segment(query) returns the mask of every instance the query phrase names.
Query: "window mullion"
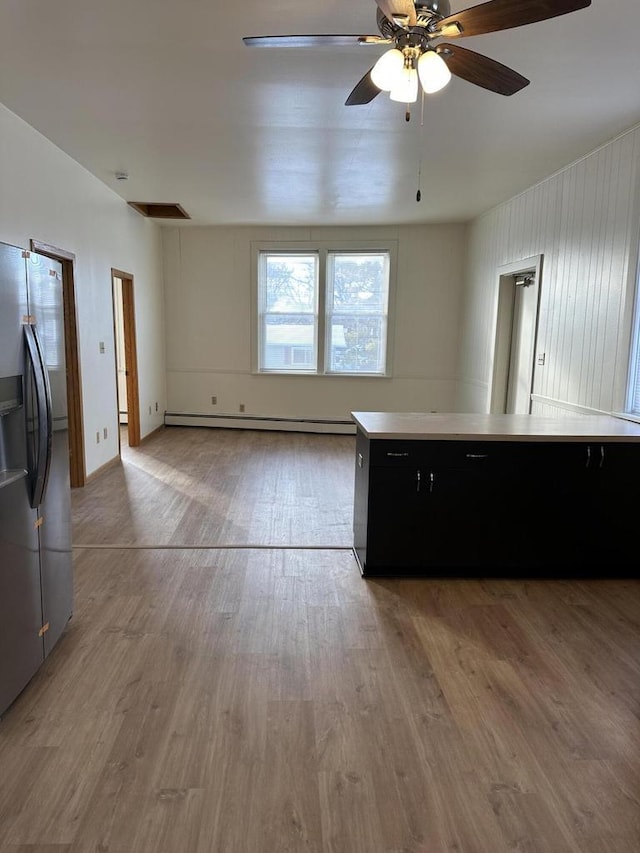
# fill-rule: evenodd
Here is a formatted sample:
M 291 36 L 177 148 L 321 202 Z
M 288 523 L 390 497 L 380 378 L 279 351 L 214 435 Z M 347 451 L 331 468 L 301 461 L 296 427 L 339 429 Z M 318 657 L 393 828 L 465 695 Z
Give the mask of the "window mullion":
M 324 375 L 327 371 L 325 358 L 327 326 L 326 321 L 327 289 L 327 253 L 326 249 L 321 249 L 318 254 L 318 285 L 317 318 L 316 330 L 317 338 L 317 372 Z

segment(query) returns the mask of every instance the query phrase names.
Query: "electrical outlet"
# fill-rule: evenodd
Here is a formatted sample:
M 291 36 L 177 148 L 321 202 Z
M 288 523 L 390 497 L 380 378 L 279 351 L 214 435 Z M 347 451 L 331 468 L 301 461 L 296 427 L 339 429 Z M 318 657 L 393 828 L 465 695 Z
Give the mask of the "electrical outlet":
M 158 412 L 158 403 L 156 400 L 155 405 L 155 411 Z
M 100 433 L 98 430 L 96 433 L 96 443 L 99 444 L 100 442 Z
M 108 436 L 108 429 L 105 427 L 103 430 L 103 438 L 106 440 Z
M 212 396 L 211 399 L 211 404 L 213 405 L 217 405 L 217 396 Z
M 99 344 L 99 350 L 100 354 L 104 354 L 105 352 L 105 343 L 102 341 L 100 341 Z
M 239 411 L 241 412 L 245 412 L 245 405 L 244 403 L 240 403 L 239 406 Z

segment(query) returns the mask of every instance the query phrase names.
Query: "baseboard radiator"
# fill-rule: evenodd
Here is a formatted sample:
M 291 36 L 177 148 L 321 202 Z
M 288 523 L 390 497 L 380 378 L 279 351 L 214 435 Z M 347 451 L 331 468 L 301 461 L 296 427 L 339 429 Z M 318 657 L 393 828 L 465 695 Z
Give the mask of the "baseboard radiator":
M 212 414 L 197 414 L 177 412 L 165 412 L 164 421 L 165 426 L 196 426 L 216 428 L 232 428 L 254 430 L 267 430 L 308 432 L 334 434 L 356 434 L 356 428 L 352 421 L 342 420 L 275 417 L 248 415 Z

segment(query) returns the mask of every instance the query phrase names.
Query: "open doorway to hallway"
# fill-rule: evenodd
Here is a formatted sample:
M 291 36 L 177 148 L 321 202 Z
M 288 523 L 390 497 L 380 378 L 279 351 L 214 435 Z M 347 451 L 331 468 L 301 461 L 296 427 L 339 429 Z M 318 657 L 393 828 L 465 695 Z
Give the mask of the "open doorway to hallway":
M 540 296 L 540 283 L 542 271 L 542 255 L 499 267 L 497 295 L 493 372 L 490 399 L 490 409 L 491 413 L 531 414 Z M 544 355 L 538 358 L 540 364 L 544 363 Z

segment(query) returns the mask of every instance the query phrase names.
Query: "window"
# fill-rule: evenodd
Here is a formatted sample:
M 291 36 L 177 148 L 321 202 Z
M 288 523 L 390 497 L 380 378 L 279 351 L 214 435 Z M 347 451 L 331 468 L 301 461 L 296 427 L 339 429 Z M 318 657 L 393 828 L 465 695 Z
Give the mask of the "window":
M 625 413 L 636 418 L 640 419 L 640 258 L 635 272 L 636 274 L 635 313 L 633 327 L 628 379 L 627 398 L 625 408 Z
M 259 361 L 260 369 L 266 371 L 315 371 L 317 363 L 318 260 L 317 254 L 289 254 L 262 252 L 259 259 L 259 321 L 260 332 Z
M 628 413 L 640 417 L 640 286 L 636 296 L 636 303 L 634 327 L 633 342 L 631 353 L 628 396 L 626 409 Z
M 310 250 L 255 247 L 255 334 L 256 348 L 255 369 L 262 373 L 300 373 L 304 374 L 384 376 L 389 374 L 389 315 L 394 247 L 338 248 L 327 245 L 319 245 Z

